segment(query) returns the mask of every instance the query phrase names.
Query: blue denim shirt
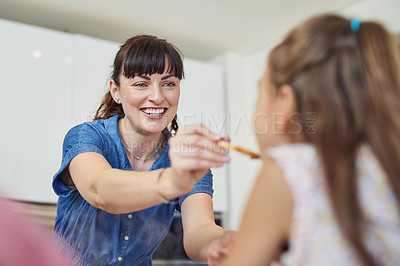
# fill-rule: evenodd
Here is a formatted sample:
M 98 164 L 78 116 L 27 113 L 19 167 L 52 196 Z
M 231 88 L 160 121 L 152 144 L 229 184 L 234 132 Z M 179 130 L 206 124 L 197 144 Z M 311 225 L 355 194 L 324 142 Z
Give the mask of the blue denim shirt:
M 184 199 L 188 196 L 195 193 L 207 193 L 213 195 L 211 170 L 198 182 L 190 193 L 180 197 L 179 205 L 162 204 L 137 212 L 122 214 L 111 214 L 91 206 L 79 193 L 76 188 L 71 189 L 64 185 L 60 179 L 61 173 L 75 156 L 84 152 L 96 152 L 104 156 L 113 168 L 132 170 L 121 140 L 118 128 L 118 115 L 105 120 L 98 120 L 81 124 L 70 129 L 64 140 L 62 161 L 60 169 L 54 176 L 52 185 L 55 192 L 58 196 L 57 215 L 55 222 L 55 239 L 61 243 L 65 251 L 73 257 L 73 263 L 80 265 L 152 265 L 151 258 L 153 253 L 167 233 L 171 225 L 175 209 L 179 210 Z M 169 167 L 170 163 L 168 155 L 168 142 L 160 157 L 155 161 L 150 170 Z

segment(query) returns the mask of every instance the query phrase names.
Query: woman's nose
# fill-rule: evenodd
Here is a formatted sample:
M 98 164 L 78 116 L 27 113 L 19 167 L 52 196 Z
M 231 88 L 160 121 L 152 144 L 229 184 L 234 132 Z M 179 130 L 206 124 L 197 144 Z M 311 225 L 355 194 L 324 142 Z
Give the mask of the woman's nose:
M 161 104 L 164 99 L 164 98 L 163 94 L 159 85 L 154 85 L 150 91 L 149 100 L 155 103 L 156 104 Z

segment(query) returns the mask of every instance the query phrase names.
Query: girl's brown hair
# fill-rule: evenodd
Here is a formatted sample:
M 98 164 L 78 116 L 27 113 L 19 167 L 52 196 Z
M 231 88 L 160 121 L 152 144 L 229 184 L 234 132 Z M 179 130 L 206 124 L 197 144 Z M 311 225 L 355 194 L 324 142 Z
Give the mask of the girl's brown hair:
M 120 48 L 115 57 L 113 67 L 113 71 L 111 74 L 111 79 L 119 86 L 119 78 L 121 74 L 128 78 L 131 78 L 138 75 L 151 75 L 156 73 L 160 74 L 164 73 L 167 64 L 168 62 L 168 67 L 167 72 L 173 74 L 180 80 L 184 77 L 183 62 L 179 50 L 172 44 L 163 39 L 160 39 L 154 36 L 144 35 L 138 35 L 127 40 Z M 110 92 L 107 92 L 95 115 L 94 120 L 105 119 L 118 114 L 120 117 L 124 117 L 125 115 L 122 105 L 115 102 L 112 97 Z M 177 117 L 176 115 L 171 122 L 170 130 L 172 133 L 176 132 L 178 128 Z
M 362 22 L 358 29 L 352 30 L 350 26 L 351 21 L 336 15 L 321 15 L 313 18 L 293 29 L 283 41 L 270 53 L 269 66 L 271 81 L 276 89 L 285 84 L 291 85 L 296 95 L 297 110 L 300 114 L 296 123 L 300 123 L 305 141 L 316 146 L 321 156 L 331 202 L 337 220 L 342 231 L 356 252 L 360 261 L 365 265 L 373 265 L 377 263 L 364 244 L 362 227 L 364 219 L 357 193 L 356 164 L 357 148 L 363 143 L 369 144 L 386 172 L 389 183 L 400 203 L 400 67 L 398 50 L 393 37 L 378 23 L 370 22 Z M 316 123 L 308 123 L 306 114 L 316 114 Z M 304 132 L 315 132 L 310 135 Z

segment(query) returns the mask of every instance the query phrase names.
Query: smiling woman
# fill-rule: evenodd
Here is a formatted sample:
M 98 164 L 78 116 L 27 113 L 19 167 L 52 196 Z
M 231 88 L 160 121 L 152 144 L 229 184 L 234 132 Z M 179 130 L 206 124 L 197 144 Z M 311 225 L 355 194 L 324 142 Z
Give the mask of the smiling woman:
M 150 91 L 149 89 L 157 90 L 149 97 L 155 97 L 156 102 L 161 100 L 158 98 L 168 95 L 172 93 L 163 94 L 154 87 L 158 81 L 158 86 L 165 88 L 172 87 L 176 106 L 179 99 L 179 82 L 184 76 L 183 63 L 178 51 L 173 45 L 164 41 L 156 42 L 152 36 L 137 36 L 130 39 L 121 47 L 116 56 L 114 62 L 114 69 L 110 83 L 110 90 L 106 95 L 95 116 L 95 119 L 106 119 L 117 114 L 122 118 L 126 115 L 123 109 L 119 87 L 130 89 L 127 95 L 139 99 L 139 95 L 146 96 Z M 176 110 L 171 110 L 170 115 L 175 111 L 175 115 L 172 120 L 170 130 L 174 131 L 178 129 L 176 113 Z M 130 115 L 133 114 L 126 112 Z
M 125 127 L 134 127 L 136 131 L 140 131 L 147 134 L 160 132 L 167 127 L 170 122 L 175 118 L 176 120 L 176 115 L 180 93 L 179 78 L 174 75 L 167 72 L 169 62 L 167 61 L 166 71 L 161 74 L 141 75 L 130 78 L 123 76 L 119 78 L 119 85 L 113 80 L 110 81 L 110 92 L 115 102 L 122 105 L 127 115 L 120 120 Z
M 180 81 L 184 76 L 182 60 L 178 51 L 172 44 L 153 36 L 140 35 L 132 38 L 122 45 L 114 60 L 114 68 L 109 84 L 109 89 L 92 122 L 84 123 L 74 127 L 67 134 L 64 140 L 62 165 L 54 176 L 53 183 L 54 190 L 59 197 L 55 227 L 56 239 L 63 244 L 65 252 L 71 254 L 77 265 L 105 265 L 118 263 L 122 265 L 151 265 L 152 254 L 165 236 L 172 222 L 175 209 L 180 211 L 184 233 L 184 245 L 187 255 L 194 260 L 201 262 L 207 262 L 208 251 L 223 257 L 225 249 L 218 244 L 225 231 L 215 224 L 212 204 L 213 182 L 210 168 L 221 166 L 230 161 L 226 151 L 218 147 L 217 141 L 230 139 L 212 133 L 204 126 L 199 124 L 177 131 L 178 127 L 176 116 L 180 93 Z

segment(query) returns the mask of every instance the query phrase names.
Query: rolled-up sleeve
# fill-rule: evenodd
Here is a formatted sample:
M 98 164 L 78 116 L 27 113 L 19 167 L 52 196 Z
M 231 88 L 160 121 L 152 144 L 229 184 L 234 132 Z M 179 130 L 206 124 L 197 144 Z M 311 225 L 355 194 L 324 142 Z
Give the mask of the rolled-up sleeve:
M 91 126 L 87 124 L 83 124 L 76 126 L 69 130 L 64 139 L 63 145 L 62 158 L 61 166 L 55 175 L 54 174 L 52 185 L 55 192 L 59 197 L 68 196 L 74 189 L 69 188 L 61 181 L 60 177 L 62 173 L 67 167 L 73 158 L 79 154 L 86 152 L 95 152 L 103 155 L 102 150 L 103 141 L 101 136 L 96 129 Z
M 212 198 L 213 196 L 214 191 L 213 186 L 213 175 L 210 169 L 205 176 L 197 182 L 192 191 L 187 194 L 184 195 L 179 198 L 179 207 L 181 207 L 182 202 L 189 196 L 198 193 L 204 193 L 209 194 Z

